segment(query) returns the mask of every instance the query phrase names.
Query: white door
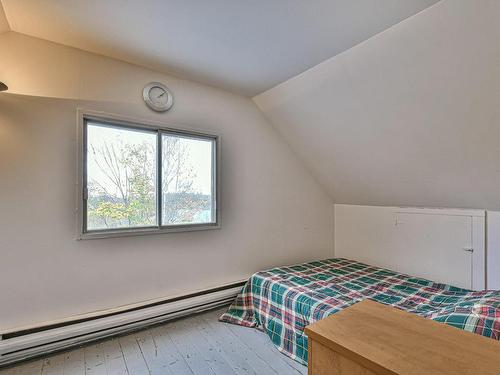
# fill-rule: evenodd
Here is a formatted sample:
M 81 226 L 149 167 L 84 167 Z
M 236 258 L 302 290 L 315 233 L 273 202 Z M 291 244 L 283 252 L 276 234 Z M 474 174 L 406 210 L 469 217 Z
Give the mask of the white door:
M 500 290 L 500 211 L 488 211 L 487 216 L 487 278 L 488 276 L 487 285 L 488 289 Z
M 394 232 L 395 241 L 397 246 L 404 249 L 403 256 L 398 258 L 397 263 L 402 271 L 413 275 L 417 275 L 435 281 L 469 289 L 473 288 L 472 271 L 473 267 L 472 238 L 472 216 L 460 216 L 414 213 L 396 213 Z
M 485 288 L 485 211 L 477 210 L 409 208 L 344 205 L 335 205 L 335 256 L 356 260 L 369 264 L 459 287 L 478 290 Z

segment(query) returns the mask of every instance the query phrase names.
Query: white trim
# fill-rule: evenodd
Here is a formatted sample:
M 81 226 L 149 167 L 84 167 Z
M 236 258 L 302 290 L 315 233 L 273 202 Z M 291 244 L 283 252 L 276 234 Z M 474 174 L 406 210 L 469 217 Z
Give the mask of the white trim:
M 20 326 L 0 330 L 0 337 L 3 335 L 7 335 L 15 332 L 33 330 L 48 326 L 55 325 L 64 324 L 72 321 L 89 319 L 105 315 L 121 313 L 129 310 L 142 308 L 150 305 L 157 304 L 170 300 L 178 299 L 188 295 L 203 293 L 207 288 L 190 291 L 187 293 L 177 294 L 165 296 L 158 298 L 146 300 L 130 304 L 118 306 L 117 307 L 98 310 L 82 314 L 65 317 L 65 318 L 39 322 L 30 325 Z M 231 288 L 232 285 L 246 282 L 249 278 L 244 278 L 233 282 L 220 285 L 211 286 L 207 289 L 224 289 Z
M 486 287 L 491 290 L 491 289 L 496 290 L 500 289 L 500 211 L 487 211 L 487 251 L 486 255 L 487 259 L 487 283 Z
M 462 209 L 440 208 L 421 208 L 401 207 L 397 207 L 397 213 L 414 214 L 438 215 L 457 216 L 466 216 L 482 218 L 486 217 L 485 210 L 469 209 Z
M 0 366 L 10 363 L 62 349 L 137 329 L 215 307 L 230 303 L 241 290 L 241 286 L 238 286 L 205 294 L 155 306 L 147 307 L 110 316 L 73 324 L 7 339 L 0 340 Z M 126 307 L 121 307 L 106 312 L 121 310 Z M 136 307 L 136 305 L 130 305 L 126 308 Z
M 172 226 L 168 227 L 138 228 L 117 230 L 96 231 L 81 233 L 78 236 L 77 240 L 85 240 L 100 239 L 124 237 L 162 234 L 171 233 L 198 231 L 221 229 L 220 223 L 216 224 L 193 224 L 184 226 L 180 225 L 176 227 Z
M 483 217 L 473 216 L 472 219 L 472 247 L 473 251 L 472 256 L 472 290 L 485 290 L 487 286 L 486 240 L 486 212 Z
M 57 351 L 66 350 L 92 342 L 109 338 L 118 335 L 124 334 L 145 328 L 145 327 L 165 322 L 192 314 L 199 313 L 208 310 L 226 305 L 228 303 L 211 303 L 198 308 L 194 308 L 187 311 L 173 313 L 166 317 L 162 317 L 154 318 L 143 321 L 130 324 L 125 327 L 118 327 L 109 329 L 104 332 L 100 332 L 92 333 L 79 337 L 70 338 L 60 342 L 51 343 L 38 347 L 29 348 L 12 354 L 8 354 L 4 356 L 0 355 L 0 367 L 10 365 L 22 361 L 29 360 L 36 357 L 44 356 Z
M 448 207 L 424 207 L 402 206 L 388 206 L 366 205 L 344 204 L 334 204 L 334 207 L 367 207 L 374 208 L 376 207 L 389 209 L 398 211 L 395 213 L 402 213 L 409 214 L 413 213 L 418 214 L 427 214 L 442 215 L 459 216 L 486 217 L 486 211 L 483 209 L 447 208 Z
M 172 125 L 160 122 L 136 118 L 103 112 L 77 108 L 77 171 L 76 194 L 77 198 L 76 207 L 76 240 L 93 239 L 99 239 L 130 236 L 134 236 L 194 231 L 220 229 L 222 224 L 220 204 L 221 206 L 221 136 L 216 132 L 210 131 L 210 132 L 181 125 Z M 214 223 L 207 223 L 165 226 L 157 226 L 145 228 L 137 228 L 95 231 L 84 231 L 84 190 L 85 186 L 84 179 L 84 138 L 85 120 L 89 120 L 87 119 L 112 123 L 119 125 L 155 130 L 160 133 L 163 132 L 184 133 L 195 137 L 198 136 L 213 139 L 215 146 L 214 150 L 213 183 L 215 187 L 215 194 L 212 198 L 212 203 L 215 203 Z

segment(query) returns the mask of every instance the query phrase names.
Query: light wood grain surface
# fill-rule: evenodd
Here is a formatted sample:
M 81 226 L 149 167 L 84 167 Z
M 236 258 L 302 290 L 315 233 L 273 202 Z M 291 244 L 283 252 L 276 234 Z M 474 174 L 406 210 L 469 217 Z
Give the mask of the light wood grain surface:
M 310 338 L 344 357 L 349 359 L 378 374 L 418 375 L 422 374 L 429 375 L 485 374 L 500 375 L 500 342 L 471 333 L 381 304 L 367 300 L 356 304 L 336 314 L 315 323 L 306 328 L 306 332 Z

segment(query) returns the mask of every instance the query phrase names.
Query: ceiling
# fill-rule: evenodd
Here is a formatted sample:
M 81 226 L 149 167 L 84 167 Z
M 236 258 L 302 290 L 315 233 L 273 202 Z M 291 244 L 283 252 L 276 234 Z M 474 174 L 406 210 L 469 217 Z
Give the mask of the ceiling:
M 500 209 L 500 50 L 500 0 L 445 0 L 365 42 L 254 98 L 260 109 L 337 203 L 439 207 L 458 207 Z
M 25 0 L 1 0 L 11 30 L 21 33 L 109 56 L 167 73 L 194 80 L 252 97 L 278 84 L 359 43 L 434 4 L 437 0 L 242 0 Z M 2 17 L 0 13 L 0 33 L 2 30 Z

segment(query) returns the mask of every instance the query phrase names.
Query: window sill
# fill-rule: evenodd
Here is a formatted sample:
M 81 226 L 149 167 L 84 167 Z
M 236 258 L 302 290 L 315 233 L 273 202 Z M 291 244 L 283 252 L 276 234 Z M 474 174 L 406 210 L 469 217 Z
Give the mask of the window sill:
M 78 240 L 102 239 L 124 237 L 139 236 L 159 234 L 174 233 L 211 230 L 216 229 L 220 229 L 221 225 L 218 223 L 211 224 L 199 224 L 183 225 L 164 227 L 135 228 L 133 229 L 124 229 L 96 231 L 91 231 L 80 234 L 77 239 Z

